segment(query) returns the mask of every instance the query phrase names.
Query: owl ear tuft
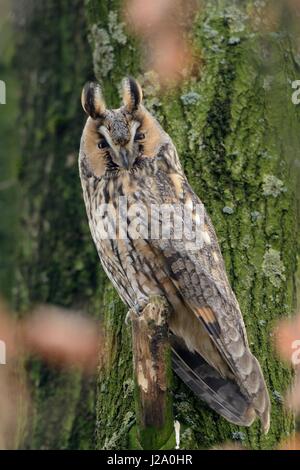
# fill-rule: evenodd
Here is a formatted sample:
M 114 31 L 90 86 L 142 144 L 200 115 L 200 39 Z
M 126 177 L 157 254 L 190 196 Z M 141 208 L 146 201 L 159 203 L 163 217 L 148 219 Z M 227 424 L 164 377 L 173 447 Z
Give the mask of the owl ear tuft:
M 106 107 L 101 87 L 98 83 L 90 82 L 84 86 L 82 91 L 81 100 L 83 109 L 92 119 L 96 119 L 102 117 L 105 113 Z
M 125 77 L 127 78 L 124 78 L 122 83 L 123 93 L 123 101 L 126 109 L 130 112 L 136 111 L 139 106 L 142 102 L 143 96 L 142 90 L 140 85 L 134 78 L 130 77 Z

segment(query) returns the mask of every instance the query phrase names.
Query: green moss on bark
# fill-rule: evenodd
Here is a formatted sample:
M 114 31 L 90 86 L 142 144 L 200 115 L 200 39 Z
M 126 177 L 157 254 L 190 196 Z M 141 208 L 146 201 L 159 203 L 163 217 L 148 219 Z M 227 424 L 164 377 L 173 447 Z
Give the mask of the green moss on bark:
M 95 316 L 99 315 L 99 299 L 101 295 L 100 268 L 87 225 L 78 172 L 78 150 L 84 119 L 80 103 L 80 91 L 91 70 L 91 58 L 88 44 L 83 1 L 75 0 L 70 9 L 70 2 L 63 0 L 52 0 L 44 3 L 32 0 L 28 12 L 29 2 L 18 2 L 16 14 L 16 32 L 18 40 L 15 61 L 18 66 L 18 79 L 22 86 L 19 122 L 21 133 L 22 157 L 19 181 L 19 188 L 22 201 L 21 219 L 22 235 L 15 291 L 15 304 L 21 312 L 31 309 L 35 303 L 49 303 L 82 310 Z M 96 380 L 83 377 L 79 372 L 51 370 L 36 360 L 32 360 L 28 366 L 33 397 L 33 404 L 23 447 L 39 449 L 94 448 Z
M 15 137 L 16 131 L 15 132 L 18 108 L 18 89 L 13 57 L 15 44 L 14 44 L 12 28 L 9 19 L 9 2 L 6 0 L 1 3 L 0 12 L 0 28 L 1 32 L 0 51 L 0 80 L 5 83 L 5 104 L 0 103 L 0 127 L 1 131 L 0 146 L 0 212 L 1 216 L 0 221 L 0 295 L 11 302 L 15 268 L 16 262 L 16 252 L 15 248 L 19 237 L 18 228 L 18 211 L 17 174 L 19 154 L 18 142 Z
M 277 319 L 292 312 L 294 304 L 294 280 L 297 248 L 296 229 L 295 183 L 289 157 L 299 146 L 299 115 L 290 99 L 290 81 L 297 73 L 288 35 L 284 31 L 278 34 L 252 30 L 246 14 L 253 2 L 245 2 L 243 7 L 229 1 L 207 1 L 195 23 L 194 36 L 195 45 L 202 50 L 203 65 L 200 79 L 192 79 L 183 85 L 182 89 L 160 99 L 155 95 L 156 87 L 151 85 L 145 99 L 174 140 L 190 182 L 205 204 L 215 225 L 232 285 L 239 300 L 245 319 L 251 348 L 262 364 L 270 392 L 272 403 L 271 429 L 267 437 L 263 435 L 257 422 L 249 429 L 242 429 L 229 424 L 200 403 L 178 379 L 174 388 L 175 415 L 183 425 L 182 448 L 197 448 L 210 447 L 227 440 L 240 440 L 243 444 L 252 448 L 270 448 L 293 430 L 293 419 L 283 408 L 281 399 L 291 379 L 291 373 L 277 360 L 272 348 L 272 332 Z M 100 393 L 98 397 L 98 413 L 105 424 L 107 415 L 115 417 L 107 430 L 97 434 L 98 447 L 110 447 L 109 435 L 113 437 L 113 448 L 126 448 L 124 418 L 126 411 L 121 383 L 130 379 L 129 345 L 119 333 L 123 316 L 118 314 L 106 317 L 113 339 L 113 351 L 118 350 L 111 363 L 111 376 L 100 374 L 99 381 L 108 387 L 110 399 Z M 97 64 L 97 78 L 103 83 L 106 93 L 110 98 L 109 105 L 116 105 L 118 100 L 117 89 L 122 76 L 129 74 L 140 76 L 139 50 L 129 37 L 125 44 L 117 44 L 110 37 L 111 53 L 115 57 L 114 68 L 104 75 Z M 119 11 L 120 1 L 106 2 L 96 0 L 87 0 L 90 28 L 96 24 L 101 28 L 107 27 L 108 11 Z M 281 273 L 269 276 L 268 254 L 277 252 Z M 123 408 L 119 418 L 118 410 L 121 404 Z M 99 45 L 92 42 L 95 51 Z M 121 428 L 122 438 L 117 437 Z M 109 302 L 114 302 L 114 293 Z M 133 412 L 128 403 L 128 412 Z

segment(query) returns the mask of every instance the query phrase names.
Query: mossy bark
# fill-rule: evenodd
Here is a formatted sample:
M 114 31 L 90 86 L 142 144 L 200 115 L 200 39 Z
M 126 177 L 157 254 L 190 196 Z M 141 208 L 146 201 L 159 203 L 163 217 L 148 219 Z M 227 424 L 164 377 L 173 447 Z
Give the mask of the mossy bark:
M 15 137 L 15 122 L 18 110 L 18 95 L 16 83 L 16 75 L 13 62 L 14 50 L 14 44 L 12 31 L 10 27 L 9 16 L 9 2 L 6 0 L 1 3 L 0 12 L 0 29 L 1 33 L 0 50 L 0 79 L 5 85 L 5 104 L 1 102 L 0 107 L 0 127 L 1 131 L 0 144 L 0 212 L 1 216 L 0 221 L 0 295 L 8 301 L 12 300 L 12 293 L 15 265 L 15 249 L 18 239 L 18 197 L 17 192 L 18 142 Z
M 299 109 L 292 104 L 290 80 L 297 79 L 298 66 L 288 34 L 253 31 L 245 15 L 256 1 L 242 2 L 207 0 L 195 22 L 192 40 L 201 57 L 201 78 L 195 77 L 184 83 L 180 89 L 158 98 L 151 74 L 143 75 L 138 44 L 126 33 L 120 14 L 121 0 L 74 0 L 71 5 L 65 0 L 51 0 L 42 3 L 30 0 L 31 7 L 25 23 L 19 24 L 20 40 L 16 55 L 21 92 L 21 109 L 19 125 L 22 131 L 22 159 L 19 185 L 22 197 L 22 245 L 15 289 L 15 303 L 23 312 L 37 302 L 50 302 L 73 308 L 82 308 L 94 315 L 102 314 L 106 335 L 107 364 L 99 373 L 97 395 L 93 379 L 89 383 L 78 373 L 52 371 L 35 360 L 30 365 L 34 404 L 25 444 L 29 448 L 75 448 L 126 449 L 129 445 L 129 431 L 135 423 L 134 394 L 130 329 L 124 325 L 126 309 L 102 272 L 88 229 L 77 171 L 77 152 L 84 119 L 79 100 L 82 84 L 93 76 L 92 56 L 95 75 L 104 85 L 107 102 L 111 107 L 119 104 L 118 85 L 125 74 L 139 77 L 145 86 L 146 104 L 157 116 L 176 144 L 190 183 L 205 203 L 216 228 L 232 285 L 242 308 L 252 349 L 262 364 L 272 399 L 271 429 L 267 437 L 262 435 L 258 422 L 247 431 L 229 424 L 202 404 L 179 380 L 175 380 L 173 395 L 175 416 L 182 424 L 181 449 L 211 447 L 228 440 L 238 439 L 251 448 L 270 448 L 293 430 L 293 418 L 283 410 L 282 399 L 292 374 L 277 360 L 271 345 L 271 336 L 276 319 L 292 312 L 295 300 L 295 277 L 297 248 L 294 169 L 289 156 L 299 157 Z M 91 49 L 87 44 L 87 28 L 83 14 L 87 15 Z
M 158 117 L 175 142 L 190 183 L 204 202 L 214 222 L 232 285 L 243 311 L 252 350 L 261 362 L 272 400 L 271 430 L 266 437 L 262 433 L 259 424 L 255 423 L 250 429 L 242 429 L 232 425 L 210 411 L 178 380 L 174 389 L 175 414 L 183 426 L 181 448 L 196 448 L 211 447 L 227 440 L 239 440 L 253 449 L 273 447 L 294 429 L 293 417 L 284 410 L 281 400 L 291 379 L 291 372 L 280 363 L 272 347 L 272 332 L 277 319 L 292 312 L 295 304 L 295 277 L 297 250 L 295 188 L 294 169 L 290 157 L 299 153 L 299 111 L 292 103 L 290 82 L 296 78 L 298 68 L 290 39 L 283 29 L 277 32 L 266 32 L 264 28 L 255 30 L 249 19 L 258 2 L 206 1 L 195 22 L 192 41 L 196 50 L 201 51 L 201 78 L 195 77 L 184 83 L 180 90 L 170 92 L 159 100 L 156 95 L 157 85 L 151 81 L 151 74 L 141 75 L 140 53 L 136 43 L 129 37 L 123 38 L 124 29 L 118 1 L 87 0 L 95 74 L 104 87 L 109 106 L 118 106 L 119 100 L 118 88 L 121 78 L 127 74 L 136 75 L 145 85 L 146 104 Z M 109 370 L 100 373 L 97 412 L 97 448 L 126 449 L 128 429 L 134 418 L 132 403 L 133 389 L 129 334 L 123 324 L 124 310 L 110 287 L 104 304 L 109 306 L 105 314 L 105 323 L 109 330 L 111 359 Z
M 14 296 L 15 306 L 21 313 L 31 309 L 36 303 L 49 303 L 82 310 L 96 316 L 99 314 L 99 299 L 101 295 L 100 270 L 86 222 L 85 209 L 82 200 L 77 161 L 80 136 L 84 120 L 80 102 L 80 91 L 91 69 L 91 58 L 88 43 L 83 1 L 73 0 L 71 9 L 68 0 L 50 0 L 46 2 L 33 0 L 15 2 L 15 32 L 17 40 L 15 60 L 21 97 L 19 117 L 15 129 L 20 130 L 22 147 L 18 188 L 22 201 L 20 216 L 21 232 Z M 50 369 L 33 358 L 28 365 L 33 401 L 23 447 L 36 449 L 93 448 L 94 444 L 96 379 L 87 379 L 77 371 L 62 371 Z

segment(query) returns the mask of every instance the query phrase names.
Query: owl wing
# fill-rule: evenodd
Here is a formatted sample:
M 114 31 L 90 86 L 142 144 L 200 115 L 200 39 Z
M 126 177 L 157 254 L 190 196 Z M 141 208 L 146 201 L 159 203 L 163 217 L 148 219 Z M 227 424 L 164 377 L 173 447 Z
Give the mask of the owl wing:
M 204 327 L 222 357 L 229 367 L 235 379 L 243 394 L 249 401 L 262 421 L 265 431 L 269 426 L 269 398 L 260 366 L 258 362 L 249 349 L 243 318 L 236 298 L 231 288 L 227 277 L 224 263 L 215 232 L 209 217 L 203 207 L 204 212 L 202 238 L 202 244 L 195 238 L 187 231 L 181 239 L 163 238 L 151 241 L 152 246 L 163 260 L 166 272 L 186 305 Z M 196 203 L 202 203 L 190 188 L 188 196 Z M 165 220 L 161 220 L 161 224 L 166 224 Z

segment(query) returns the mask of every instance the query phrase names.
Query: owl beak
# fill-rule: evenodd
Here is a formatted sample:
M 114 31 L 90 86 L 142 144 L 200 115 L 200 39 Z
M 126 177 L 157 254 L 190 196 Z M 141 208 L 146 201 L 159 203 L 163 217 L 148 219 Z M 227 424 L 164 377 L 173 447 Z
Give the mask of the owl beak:
M 120 150 L 120 154 L 121 166 L 127 170 L 131 168 L 131 163 L 128 151 L 125 149 L 121 148 Z

